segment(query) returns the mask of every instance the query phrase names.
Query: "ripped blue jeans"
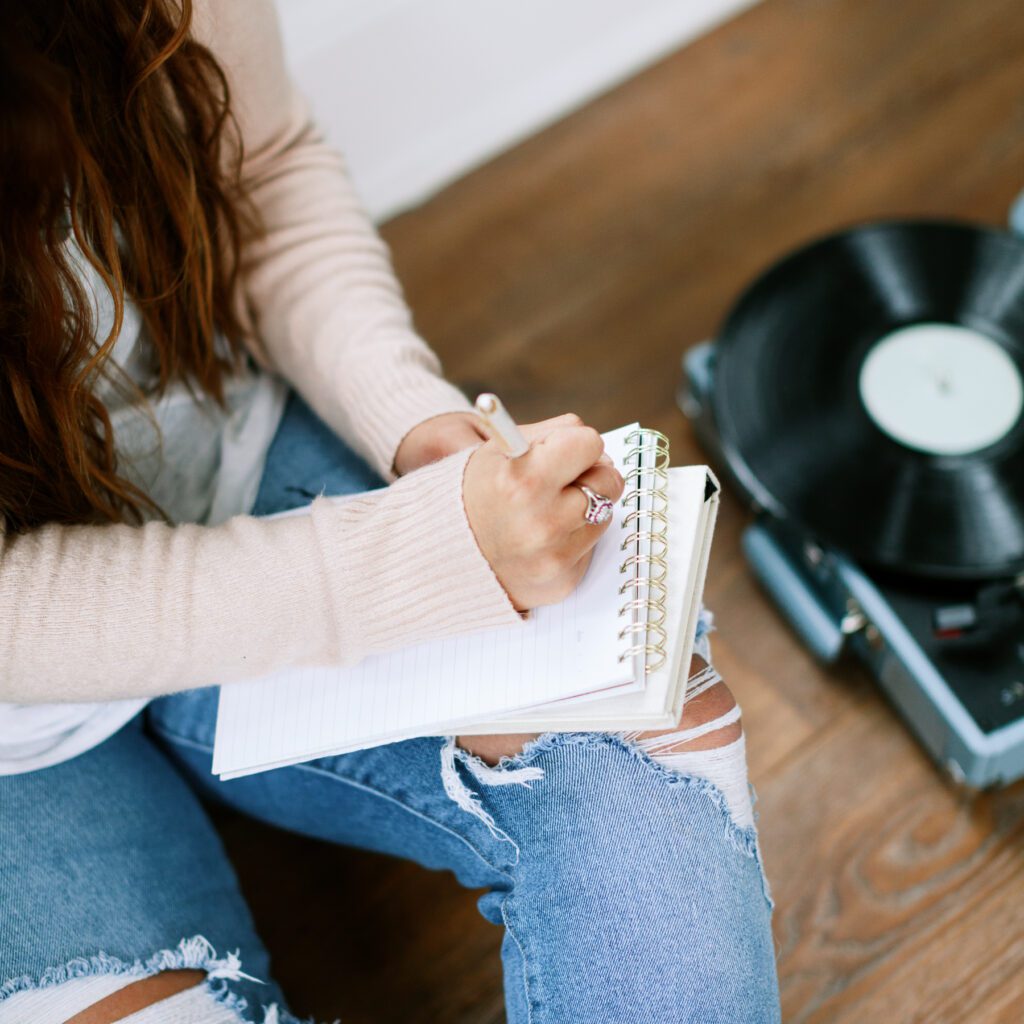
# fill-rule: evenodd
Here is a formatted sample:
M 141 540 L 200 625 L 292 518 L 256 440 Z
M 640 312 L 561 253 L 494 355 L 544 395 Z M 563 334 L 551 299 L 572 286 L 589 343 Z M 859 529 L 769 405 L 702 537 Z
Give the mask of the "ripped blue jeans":
M 266 1020 L 290 1021 L 229 865 L 197 797 L 220 802 L 274 825 L 315 837 L 410 859 L 432 870 L 450 870 L 467 887 L 486 889 L 478 904 L 486 919 L 504 928 L 502 953 L 509 1024 L 652 1024 L 774 1022 L 780 1019 L 768 897 L 754 829 L 736 825 L 720 792 L 704 779 L 668 770 L 620 735 L 597 733 L 547 735 L 528 745 L 521 755 L 492 770 L 443 737 L 423 738 L 220 783 L 210 772 L 217 698 L 214 688 L 161 699 L 109 741 L 69 762 L 28 775 L 0 777 L 0 994 L 100 972 L 126 972 L 140 976 L 172 966 L 199 966 L 211 972 L 210 986 L 245 1021 L 263 1021 L 265 1008 L 279 1003 Z M 264 514 L 301 504 L 320 492 L 341 493 L 376 484 L 369 471 L 293 397 L 271 451 L 254 513 Z M 483 813 L 471 813 L 450 795 L 453 787 Z

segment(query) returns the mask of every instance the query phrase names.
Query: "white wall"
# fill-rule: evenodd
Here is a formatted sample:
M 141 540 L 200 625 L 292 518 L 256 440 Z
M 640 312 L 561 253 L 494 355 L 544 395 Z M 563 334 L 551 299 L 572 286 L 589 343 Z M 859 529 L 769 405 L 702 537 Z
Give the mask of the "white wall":
M 345 151 L 362 197 L 378 220 L 415 204 L 475 166 L 756 0 L 513 0 L 278 0 L 291 65 L 331 140 Z

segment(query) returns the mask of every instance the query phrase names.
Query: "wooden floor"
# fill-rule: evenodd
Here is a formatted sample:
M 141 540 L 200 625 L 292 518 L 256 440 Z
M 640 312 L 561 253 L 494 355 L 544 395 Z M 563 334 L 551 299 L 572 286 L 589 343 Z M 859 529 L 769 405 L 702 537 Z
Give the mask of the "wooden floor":
M 681 352 L 713 334 L 737 292 L 761 267 L 810 236 L 859 220 L 897 215 L 940 215 L 1000 223 L 1024 176 L 1024 17 L 1019 0 L 768 0 L 473 174 L 385 229 L 420 327 L 467 391 L 493 386 L 525 421 L 572 409 L 603 430 L 637 418 L 670 434 L 676 461 L 703 459 L 673 400 Z M 738 552 L 745 511 L 729 496 L 724 500 L 707 595 L 719 618 L 715 658 L 745 708 L 752 778 L 760 796 L 762 840 L 777 905 L 775 922 L 785 1019 L 794 1022 L 1018 1022 L 1024 1019 L 1024 787 L 967 800 L 948 789 L 858 667 L 823 670 L 801 648 L 755 585 Z M 491 1024 L 502 1020 L 497 930 L 477 917 L 473 898 L 446 876 L 285 836 L 232 819 L 223 826 L 278 969 L 298 1011 L 351 1024 Z

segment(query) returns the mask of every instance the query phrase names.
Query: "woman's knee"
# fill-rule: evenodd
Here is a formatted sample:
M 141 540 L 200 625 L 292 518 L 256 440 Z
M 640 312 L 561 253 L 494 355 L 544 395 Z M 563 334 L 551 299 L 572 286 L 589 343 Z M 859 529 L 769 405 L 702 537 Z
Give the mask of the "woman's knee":
M 742 726 L 738 714 L 737 703 L 731 691 L 723 681 L 719 681 L 715 685 L 686 702 L 683 713 L 677 726 L 660 730 L 650 730 L 639 733 L 637 738 L 642 740 L 663 738 L 668 742 L 675 737 L 669 748 L 690 751 L 710 750 L 729 746 L 742 736 Z M 713 728 L 716 722 L 723 723 L 717 728 Z
M 680 739 L 672 748 L 690 751 L 709 750 L 728 746 L 738 740 L 742 734 L 742 726 L 735 710 L 737 703 L 727 684 L 720 680 L 709 688 L 699 693 L 686 702 L 682 716 L 676 725 L 665 729 L 648 730 L 630 734 L 631 738 L 645 740 L 670 736 L 684 731 L 699 730 L 701 734 L 688 739 Z M 497 735 L 467 735 L 456 738 L 460 747 L 492 766 L 505 757 L 513 757 L 519 754 L 526 743 L 536 738 L 539 733 Z M 695 679 L 709 668 L 700 656 L 693 656 L 690 667 L 690 678 Z M 718 719 L 723 719 L 722 727 L 704 732 L 704 728 Z

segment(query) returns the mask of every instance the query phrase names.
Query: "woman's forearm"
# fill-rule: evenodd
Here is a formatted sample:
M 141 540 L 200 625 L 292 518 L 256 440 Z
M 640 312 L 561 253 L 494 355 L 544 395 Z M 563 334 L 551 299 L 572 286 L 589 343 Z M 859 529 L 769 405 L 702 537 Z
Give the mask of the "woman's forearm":
M 308 514 L 271 520 L 240 516 L 218 527 L 180 525 L 48 527 L 2 538 L 0 564 L 0 702 L 92 701 L 150 696 L 256 676 L 299 664 L 351 663 L 377 651 L 490 626 L 521 622 L 475 541 L 463 510 L 461 486 L 467 451 L 415 472 L 388 488 L 341 503 L 320 498 Z

